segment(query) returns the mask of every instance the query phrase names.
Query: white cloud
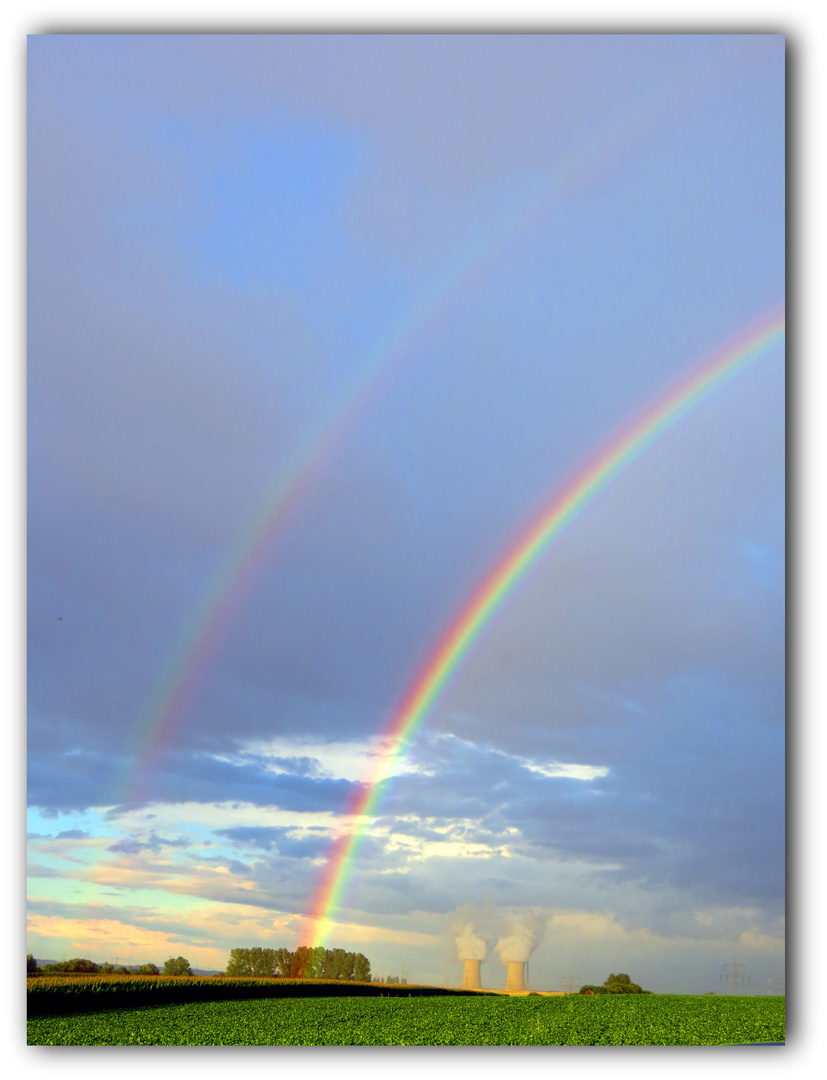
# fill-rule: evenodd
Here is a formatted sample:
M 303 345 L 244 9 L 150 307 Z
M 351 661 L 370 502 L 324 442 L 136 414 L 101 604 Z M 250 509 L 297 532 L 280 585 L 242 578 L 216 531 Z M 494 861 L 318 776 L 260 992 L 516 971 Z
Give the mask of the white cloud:
M 566 778 L 584 781 L 591 781 L 595 779 L 605 777 L 609 772 L 609 768 L 605 766 L 595 766 L 582 764 L 555 762 L 544 763 L 533 761 L 529 759 L 517 759 L 528 770 L 552 778 Z
M 431 741 L 436 743 L 450 741 L 474 751 L 494 754 L 507 759 L 529 770 L 551 778 L 564 778 L 588 781 L 604 777 L 609 774 L 609 767 L 576 763 L 568 763 L 555 760 L 544 760 L 517 755 L 484 743 L 478 743 L 462 738 L 449 732 L 438 732 L 431 737 Z
M 410 836 L 392 835 L 386 846 L 386 852 L 404 852 L 408 861 L 419 861 L 436 857 L 444 858 L 481 859 L 490 859 L 500 856 L 508 858 L 513 854 L 508 845 L 499 845 L 488 843 L 476 843 L 458 838 L 434 841 Z
M 383 760 L 392 748 L 392 740 L 380 737 L 351 741 L 323 741 L 317 738 L 280 737 L 275 739 L 249 741 L 240 745 L 239 752 L 246 759 L 252 757 L 263 759 L 264 766 L 274 773 L 307 772 L 306 768 L 291 769 L 286 762 L 292 759 L 312 759 L 317 769 L 313 775 L 333 779 L 343 779 L 351 781 L 364 781 L 373 777 L 380 767 L 383 778 L 424 771 L 405 755 Z M 237 763 L 236 758 L 222 758 Z

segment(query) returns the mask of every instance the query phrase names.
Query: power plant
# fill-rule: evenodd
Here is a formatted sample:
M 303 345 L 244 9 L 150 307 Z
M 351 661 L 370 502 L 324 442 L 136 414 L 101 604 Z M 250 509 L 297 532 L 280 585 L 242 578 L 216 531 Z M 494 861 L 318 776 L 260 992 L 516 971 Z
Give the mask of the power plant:
M 462 989 L 478 990 L 482 989 L 480 969 L 482 961 L 479 959 L 463 959 L 463 972 Z
M 505 993 L 528 993 L 528 961 L 530 955 L 545 931 L 548 917 L 538 911 L 529 909 L 509 917 L 508 933 L 500 937 L 495 947 L 501 961 L 506 968 Z M 483 930 L 481 935 L 477 928 L 480 916 L 470 904 L 457 910 L 457 916 L 452 926 L 459 960 L 463 963 L 462 990 L 482 990 L 481 964 L 486 960 L 490 941 L 493 936 L 492 929 Z
M 480 970 L 482 962 L 487 958 L 488 946 L 484 939 L 477 935 L 473 924 L 469 922 L 461 922 L 454 925 L 455 940 L 459 958 L 463 963 L 463 974 L 462 989 L 478 990 L 482 988 Z
M 526 962 L 517 960 L 519 961 L 507 961 L 506 966 L 507 972 L 505 988 L 506 992 L 513 992 L 526 991 L 525 972 Z

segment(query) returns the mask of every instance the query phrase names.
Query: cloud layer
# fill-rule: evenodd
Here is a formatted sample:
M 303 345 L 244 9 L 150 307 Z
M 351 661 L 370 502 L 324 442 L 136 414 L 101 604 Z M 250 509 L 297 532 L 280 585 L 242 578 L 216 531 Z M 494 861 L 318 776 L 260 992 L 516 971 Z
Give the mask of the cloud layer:
M 586 457 L 689 368 L 784 297 L 784 39 L 771 36 L 459 36 L 65 37 L 30 38 L 28 120 L 28 785 L 34 940 L 98 950 L 106 939 L 191 950 L 213 968 L 222 949 L 296 935 L 346 808 L 386 747 L 383 735 L 437 640 L 497 560 Z M 776 956 L 784 901 L 784 369 L 779 348 L 686 416 L 588 505 L 499 611 L 438 700 L 386 786 L 336 923 L 343 942 L 374 941 L 382 962 L 440 975 L 446 914 L 473 902 L 553 913 L 546 941 L 644 943 L 658 978 L 694 935 Z M 296 456 L 370 363 L 384 374 L 323 455 L 246 582 L 228 575 Z M 200 636 L 225 579 L 232 602 L 205 639 Z M 192 676 L 174 709 L 162 710 L 186 671 Z M 196 641 L 204 659 L 187 667 Z

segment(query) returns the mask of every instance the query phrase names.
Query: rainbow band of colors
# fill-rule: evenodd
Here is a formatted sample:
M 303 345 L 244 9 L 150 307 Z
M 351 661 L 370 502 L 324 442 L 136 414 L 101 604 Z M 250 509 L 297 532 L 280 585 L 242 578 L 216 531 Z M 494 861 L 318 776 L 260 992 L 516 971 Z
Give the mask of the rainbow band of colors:
M 146 787 L 164 750 L 173 743 L 176 730 L 190 713 L 194 698 L 255 583 L 269 564 L 276 541 L 324 472 L 337 447 L 411 350 L 426 328 L 448 312 L 497 259 L 501 251 L 561 198 L 571 197 L 620 150 L 629 145 L 675 108 L 678 101 L 706 81 L 700 71 L 688 82 L 677 73 L 651 97 L 629 109 L 586 144 L 521 186 L 479 234 L 446 265 L 352 374 L 328 408 L 283 465 L 260 508 L 218 570 L 170 656 L 133 729 L 133 754 L 127 754 L 121 803 L 141 802 L 147 795 Z
M 356 855 L 378 805 L 390 764 L 403 754 L 445 686 L 497 610 L 559 534 L 612 478 L 666 430 L 714 389 L 779 343 L 785 335 L 784 308 L 714 354 L 637 418 L 579 470 L 483 580 L 430 655 L 430 659 L 401 702 L 381 740 L 386 750 L 379 756 L 372 773 L 343 816 L 348 829 L 334 842 L 320 885 L 304 918 L 307 935 L 315 946 L 325 941 L 356 863 Z

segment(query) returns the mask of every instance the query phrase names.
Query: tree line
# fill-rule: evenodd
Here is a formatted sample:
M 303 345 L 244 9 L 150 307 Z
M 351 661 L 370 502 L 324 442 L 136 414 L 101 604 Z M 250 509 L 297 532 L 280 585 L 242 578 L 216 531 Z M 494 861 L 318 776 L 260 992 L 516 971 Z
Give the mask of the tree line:
M 621 973 L 616 975 L 611 973 L 602 986 L 587 984 L 581 987 L 579 994 L 636 993 L 651 993 L 651 991 L 644 990 L 637 984 L 632 983 L 628 974 Z
M 294 952 L 284 948 L 236 948 L 231 950 L 226 970 L 220 974 L 227 977 L 239 977 L 349 980 L 363 982 L 371 982 L 370 961 L 361 953 L 348 952 L 339 948 L 328 950 L 321 946 L 314 948 L 300 946 Z M 175 976 L 192 976 L 193 972 L 188 960 L 182 956 L 169 958 L 161 969 L 152 962 L 136 967 L 115 966 L 109 963 L 98 964 L 87 958 L 78 957 L 38 967 L 33 954 L 27 954 L 27 973 L 136 974 Z
M 361 953 L 354 953 L 339 949 L 328 950 L 321 946 L 314 948 L 300 946 L 293 952 L 285 948 L 275 949 L 257 947 L 232 949 L 225 973 L 227 977 L 291 978 L 352 980 L 362 982 L 371 982 L 370 961 Z
M 59 973 L 102 974 L 193 975 L 189 962 L 184 957 L 170 958 L 165 962 L 163 970 L 153 963 L 144 964 L 138 967 L 115 966 L 110 963 L 98 964 L 86 958 L 75 958 L 38 967 L 33 954 L 27 954 L 27 974 L 35 972 L 47 974 Z

